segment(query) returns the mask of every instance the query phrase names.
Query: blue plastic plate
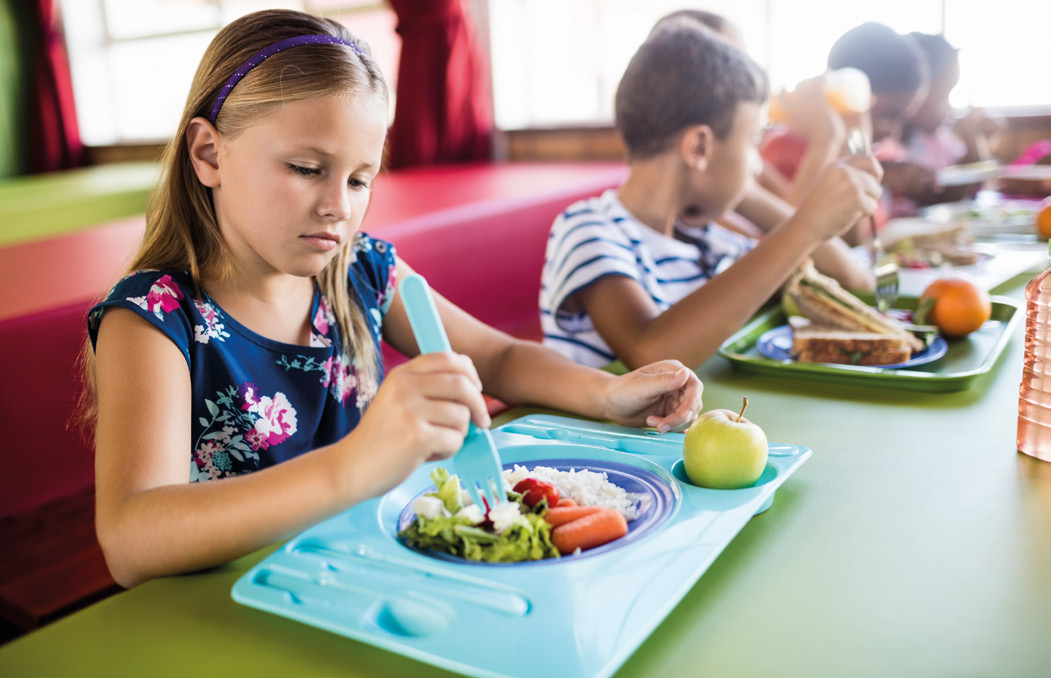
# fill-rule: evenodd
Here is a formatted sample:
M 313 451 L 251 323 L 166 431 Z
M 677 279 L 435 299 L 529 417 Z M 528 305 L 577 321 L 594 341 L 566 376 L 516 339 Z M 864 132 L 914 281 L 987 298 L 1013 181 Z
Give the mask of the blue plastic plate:
M 524 465 L 530 469 L 538 465 L 562 471 L 589 471 L 606 474 L 607 480 L 638 498 L 636 518 L 628 522 L 628 534 L 615 541 L 577 554 L 542 560 L 513 563 L 493 563 L 473 561 L 449 554 L 425 549 L 418 549 L 406 543 L 407 547 L 438 559 L 470 564 L 501 567 L 546 564 L 556 563 L 568 559 L 596 556 L 627 545 L 660 526 L 671 514 L 675 506 L 675 493 L 666 480 L 648 469 L 609 460 L 583 459 L 561 459 L 557 460 L 536 460 Z M 416 517 L 411 506 L 417 497 L 437 489 L 432 485 L 411 499 L 402 511 L 398 521 L 398 532 L 407 528 Z M 512 470 L 516 464 L 504 464 L 504 468 Z
M 793 361 L 791 353 L 792 341 L 791 326 L 783 325 L 767 331 L 760 336 L 756 344 L 756 350 L 762 355 L 771 359 Z M 944 356 L 948 349 L 948 343 L 940 336 L 936 336 L 927 348 L 915 354 L 907 361 L 892 364 L 873 366 L 887 369 L 902 369 L 930 363 Z
M 776 489 L 812 454 L 806 447 L 771 443 L 767 468 L 754 487 L 736 490 L 712 490 L 689 485 L 681 469 L 683 434 L 665 434 L 554 416 L 527 416 L 492 432 L 505 464 L 585 467 L 606 472 L 612 481 L 643 496 L 647 504 L 629 536 L 584 555 L 554 559 L 532 566 L 479 566 L 460 559 L 441 559 L 408 547 L 396 536 L 413 499 L 434 486 L 429 476 L 437 463 L 425 464 L 387 495 L 358 505 L 303 532 L 248 571 L 233 585 L 232 596 L 237 602 L 469 676 L 512 677 L 606 678 L 616 671 L 673 608 L 749 520 L 770 506 Z

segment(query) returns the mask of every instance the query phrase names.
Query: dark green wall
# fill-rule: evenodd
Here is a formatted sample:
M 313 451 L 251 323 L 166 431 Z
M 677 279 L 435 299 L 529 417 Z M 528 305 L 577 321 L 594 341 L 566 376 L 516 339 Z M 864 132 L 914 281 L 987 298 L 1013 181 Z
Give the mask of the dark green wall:
M 24 9 L 20 0 L 0 0 L 0 179 L 23 174 L 26 169 L 26 142 L 28 131 L 27 111 L 29 103 L 27 97 L 29 75 L 27 66 L 26 47 L 21 39 L 25 34 L 25 30 L 19 30 L 19 25 L 24 26 Z

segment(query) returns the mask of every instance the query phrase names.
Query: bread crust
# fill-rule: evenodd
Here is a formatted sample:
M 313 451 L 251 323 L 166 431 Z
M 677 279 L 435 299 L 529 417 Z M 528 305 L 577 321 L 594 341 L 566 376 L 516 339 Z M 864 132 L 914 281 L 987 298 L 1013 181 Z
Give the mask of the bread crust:
M 826 347 L 825 349 L 815 351 L 807 350 L 800 353 L 795 357 L 798 362 L 817 363 L 846 364 L 865 366 L 879 366 L 896 364 L 905 362 L 910 359 L 911 353 L 908 349 L 876 353 L 851 352 L 847 349 L 842 347 Z

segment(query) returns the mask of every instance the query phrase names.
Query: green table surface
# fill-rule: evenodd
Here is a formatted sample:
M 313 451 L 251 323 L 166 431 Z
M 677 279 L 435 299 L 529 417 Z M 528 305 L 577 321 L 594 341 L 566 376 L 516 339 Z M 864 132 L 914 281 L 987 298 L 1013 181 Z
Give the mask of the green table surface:
M 144 213 L 148 196 L 159 176 L 159 165 L 149 162 L 124 162 L 50 173 L 17 177 L 0 181 L 0 246 L 45 238 Z
M 739 406 L 741 395 L 750 396 L 749 415 L 775 441 L 809 446 L 814 456 L 778 490 L 771 510 L 753 518 L 615 676 L 621 678 L 696 676 L 828 676 L 1047 677 L 1051 670 L 1051 465 L 1015 452 L 1017 393 L 1022 361 L 1021 324 L 995 367 L 963 391 L 939 394 L 848 386 L 738 373 L 718 355 L 701 366 L 706 408 Z M 0 648 L 0 676 L 444 676 L 444 671 L 319 629 L 234 603 L 229 592 L 237 578 L 269 553 L 272 547 L 209 572 L 155 580 L 106 600 Z M 1019 300 L 1030 272 L 993 290 Z M 498 418 L 497 424 L 533 410 L 520 408 Z

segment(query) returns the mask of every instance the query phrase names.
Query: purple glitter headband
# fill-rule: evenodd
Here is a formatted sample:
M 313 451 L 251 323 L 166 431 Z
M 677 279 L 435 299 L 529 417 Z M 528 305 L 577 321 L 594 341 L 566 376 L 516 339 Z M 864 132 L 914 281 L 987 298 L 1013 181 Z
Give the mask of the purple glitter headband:
M 315 35 L 302 35 L 281 40 L 265 48 L 257 53 L 237 69 L 235 73 L 228 79 L 217 98 L 208 119 L 214 124 L 221 108 L 229 93 L 244 76 L 255 67 L 271 56 L 285 49 L 307 44 L 340 44 L 349 47 L 360 56 L 366 56 L 363 50 L 355 44 L 338 37 L 326 34 L 319 34 Z

